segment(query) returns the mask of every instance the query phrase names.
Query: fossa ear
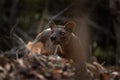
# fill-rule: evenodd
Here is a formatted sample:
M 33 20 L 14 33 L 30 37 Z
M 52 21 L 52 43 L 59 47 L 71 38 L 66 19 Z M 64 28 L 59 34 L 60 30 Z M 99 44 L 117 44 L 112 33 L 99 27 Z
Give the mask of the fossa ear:
M 51 21 L 49 24 L 49 26 L 52 30 L 56 25 L 54 22 L 55 21 Z
M 67 22 L 65 25 L 65 29 L 71 32 L 73 32 L 74 27 L 76 26 L 75 22 L 71 21 Z

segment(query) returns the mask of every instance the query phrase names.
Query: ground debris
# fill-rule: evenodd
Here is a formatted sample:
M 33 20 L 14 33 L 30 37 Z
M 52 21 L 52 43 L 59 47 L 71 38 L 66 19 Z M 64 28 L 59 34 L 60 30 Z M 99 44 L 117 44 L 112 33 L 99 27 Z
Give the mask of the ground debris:
M 112 66 L 106 67 L 97 62 L 93 62 L 92 64 L 88 63 L 86 64 L 88 72 L 88 74 L 89 72 L 93 80 L 120 80 L 120 67 L 118 66 Z
M 39 55 L 35 55 L 33 56 L 26 56 L 19 59 L 12 60 L 5 58 L 7 57 L 1 56 L 0 57 L 0 61 L 1 59 L 4 60 L 0 62 L 0 80 L 71 80 L 74 75 L 74 71 L 75 71 L 74 67 L 71 66 L 72 62 L 66 59 L 62 58 L 58 57 L 60 56 L 49 55 L 51 56 Z

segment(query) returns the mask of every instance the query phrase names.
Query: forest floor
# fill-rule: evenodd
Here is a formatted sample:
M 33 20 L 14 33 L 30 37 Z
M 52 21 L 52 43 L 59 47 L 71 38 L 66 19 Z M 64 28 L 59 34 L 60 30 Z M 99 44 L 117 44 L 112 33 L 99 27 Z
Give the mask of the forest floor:
M 45 55 L 38 53 L 40 54 L 35 54 L 34 52 L 29 50 L 28 47 L 22 51 L 22 56 L 20 55 L 18 50 L 14 49 L 9 52 L 3 53 L 5 52 L 1 52 L 2 54 L 0 56 L 0 80 L 74 80 L 73 77 L 74 75 L 75 77 L 75 71 L 74 62 L 72 60 L 68 60 L 64 58 L 62 58 L 57 55 Z M 95 61 L 91 63 L 86 63 L 87 69 L 88 74 L 92 77 L 93 80 L 120 80 L 120 67 L 118 66 L 109 66 L 105 67 L 105 66 L 96 61 Z M 12 56 L 11 52 L 12 54 L 13 52 L 14 56 Z M 35 50 L 37 50 L 36 48 Z M 12 57 L 10 57 L 11 55 Z

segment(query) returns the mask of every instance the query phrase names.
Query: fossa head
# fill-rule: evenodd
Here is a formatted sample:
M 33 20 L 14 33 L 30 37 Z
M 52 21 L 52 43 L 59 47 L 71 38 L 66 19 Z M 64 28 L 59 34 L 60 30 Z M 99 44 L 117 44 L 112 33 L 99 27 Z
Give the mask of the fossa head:
M 68 22 L 64 25 L 56 25 L 52 20 L 49 25 L 49 26 L 51 30 L 50 40 L 55 44 L 60 44 L 65 43 L 69 40 L 71 35 L 72 35 L 73 29 L 75 27 L 75 23 L 71 21 Z

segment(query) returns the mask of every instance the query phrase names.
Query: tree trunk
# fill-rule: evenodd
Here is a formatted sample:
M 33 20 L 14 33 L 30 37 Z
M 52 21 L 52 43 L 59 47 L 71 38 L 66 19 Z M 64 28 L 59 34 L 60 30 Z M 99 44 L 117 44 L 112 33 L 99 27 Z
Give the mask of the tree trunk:
M 88 22 L 89 20 L 89 18 L 93 9 L 95 8 L 97 1 L 95 0 L 89 0 L 91 1 L 87 0 L 75 0 L 73 6 L 73 7 L 68 14 L 71 14 L 73 16 L 73 20 L 75 20 L 76 24 L 77 24 L 75 28 L 75 32 L 78 37 L 79 37 L 81 44 L 81 46 L 86 57 L 86 59 L 89 63 L 92 55 L 91 52 L 91 32 L 90 27 Z

